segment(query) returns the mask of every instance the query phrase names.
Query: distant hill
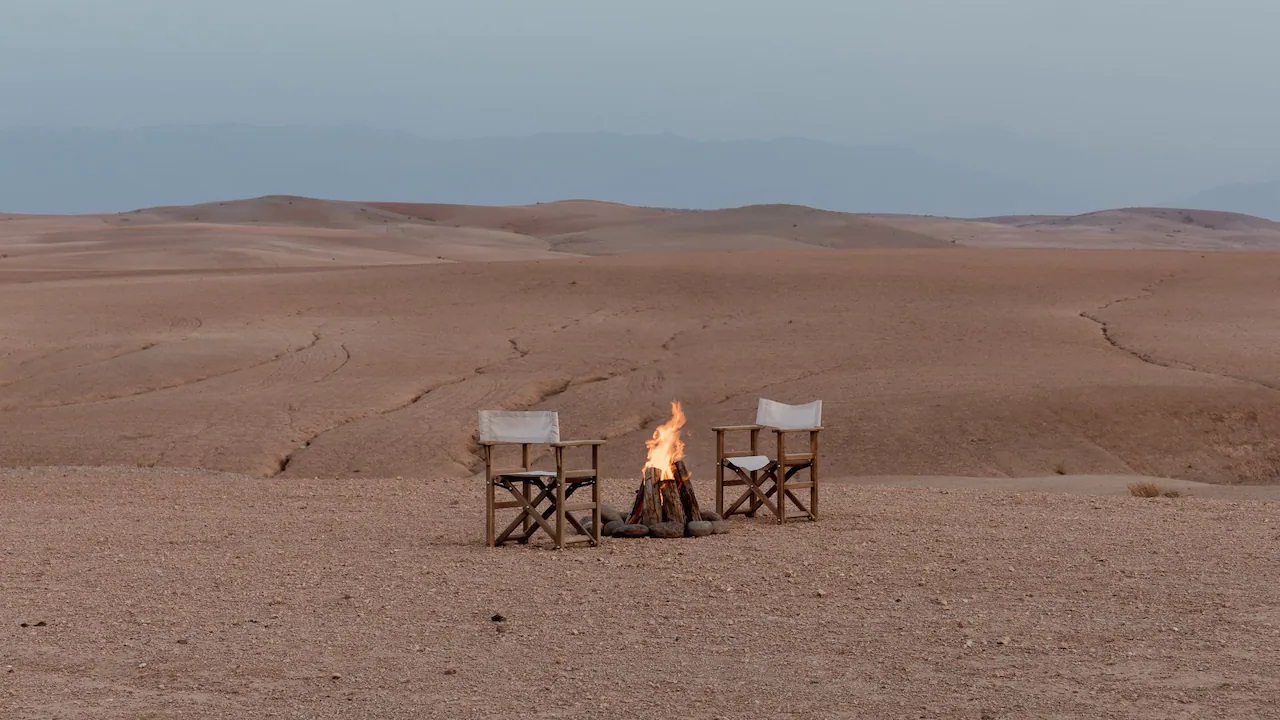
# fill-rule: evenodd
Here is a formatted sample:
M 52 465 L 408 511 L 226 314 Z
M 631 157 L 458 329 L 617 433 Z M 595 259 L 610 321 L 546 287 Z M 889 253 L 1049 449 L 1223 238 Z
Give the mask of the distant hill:
M 969 220 L 902 216 L 866 216 L 881 223 L 968 247 L 1111 249 L 1150 249 L 1218 251 L 1280 250 L 1280 222 L 1242 214 L 1213 210 L 1140 207 L 1132 207 L 1065 216 L 1049 215 L 1001 216 Z
M 791 206 L 763 206 L 701 211 L 642 208 L 596 201 L 574 200 L 523 206 L 490 207 L 435 204 L 349 202 L 290 196 L 271 196 L 184 206 L 166 206 L 112 214 L 46 215 L 0 215 L 0 271 L 17 269 L 62 270 L 144 270 L 375 266 L 379 265 L 560 259 L 580 256 L 720 251 L 948 247 L 952 243 L 855 215 Z
M 709 209 L 771 203 L 806 205 L 832 210 L 965 216 L 1065 211 L 1077 203 L 1063 194 L 989 172 L 979 172 L 899 147 L 842 145 L 792 138 L 763 141 L 700 141 L 669 135 L 568 134 L 447 141 L 429 140 L 405 133 L 350 127 L 263 127 L 217 125 L 150 128 L 135 130 L 67 129 L 0 130 L 0 212 L 53 213 L 109 212 L 161 205 L 185 205 L 221 198 L 284 195 L 480 205 L 516 205 L 580 197 L 644 206 Z
M 1280 222 L 1220 211 L 1143 208 L 1115 209 L 1073 216 L 1000 216 L 971 220 L 934 216 L 852 214 L 792 205 L 760 205 L 714 210 L 666 209 L 587 200 L 572 200 L 517 206 L 498 206 L 340 201 L 291 196 L 264 197 L 142 209 L 119 213 L 63 215 L 0 214 L 0 270 L 140 270 L 353 267 L 434 263 L 544 260 L 632 254 L 763 251 L 825 251 L 855 249 L 916 249 L 969 247 L 1115 249 L 1159 248 L 1172 250 L 1235 251 L 1280 249 Z
M 1200 207 L 1207 207 L 1249 214 L 1280 221 L 1280 181 L 1257 183 L 1241 183 L 1224 185 L 1205 191 L 1179 203 L 1185 205 Z
M 756 249 L 789 249 L 917 248 L 950 246 L 948 241 L 892 226 L 863 216 L 815 209 L 801 206 L 759 205 L 725 210 L 688 212 L 629 223 L 616 223 L 546 238 L 556 251 L 588 255 L 606 255 L 700 250 L 705 251 Z
M 1018 216 L 985 218 L 981 221 L 1017 226 L 1021 228 L 1120 228 L 1127 232 L 1165 232 L 1191 229 L 1228 232 L 1267 232 L 1280 234 L 1280 222 L 1245 214 L 1216 210 L 1152 207 L 1136 207 L 1106 210 L 1072 216 Z

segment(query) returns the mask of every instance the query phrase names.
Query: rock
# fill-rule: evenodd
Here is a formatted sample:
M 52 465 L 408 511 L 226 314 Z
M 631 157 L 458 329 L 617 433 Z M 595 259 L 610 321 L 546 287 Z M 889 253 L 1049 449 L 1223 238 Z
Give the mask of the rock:
M 729 531 L 729 526 L 728 521 L 720 520 L 711 522 L 712 528 L 712 534 L 727 534 Z
M 649 536 L 650 530 L 647 526 L 638 524 L 624 524 L 616 529 L 612 536 L 616 538 L 640 538 Z
M 690 521 L 687 525 L 688 534 L 692 537 L 705 537 L 711 535 L 713 531 L 713 523 L 708 521 Z
M 331 675 L 331 679 L 337 681 L 335 680 L 340 680 L 342 679 L 342 675 L 337 673 L 335 673 Z
M 621 522 L 625 522 L 625 519 L 621 513 L 610 505 L 602 505 L 600 511 L 602 522 L 606 524 L 606 525 L 615 521 Z
M 714 511 L 706 510 L 701 512 L 702 520 L 709 522 L 719 522 L 724 520 L 724 518 Z
M 497 623 L 505 622 L 507 619 L 504 615 L 500 614 L 496 614 L 491 617 L 491 621 Z
M 609 521 L 602 527 L 602 535 L 605 536 L 614 537 L 618 529 L 626 525 L 625 520 L 619 519 L 617 520 Z
M 650 526 L 649 530 L 651 535 L 656 538 L 672 539 L 685 537 L 685 528 L 684 523 L 676 522 L 664 522 Z

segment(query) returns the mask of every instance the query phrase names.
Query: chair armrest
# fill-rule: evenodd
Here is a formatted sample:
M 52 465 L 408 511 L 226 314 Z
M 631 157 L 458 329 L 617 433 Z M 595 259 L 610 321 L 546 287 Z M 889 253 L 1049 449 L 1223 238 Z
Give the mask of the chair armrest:
M 750 425 L 718 426 L 711 429 L 716 432 L 737 431 L 757 430 L 762 429 L 762 426 L 754 424 Z
M 608 441 L 602 440 L 580 440 L 576 441 L 564 441 L 550 444 L 553 447 L 564 448 L 588 446 L 599 446 L 604 444 Z

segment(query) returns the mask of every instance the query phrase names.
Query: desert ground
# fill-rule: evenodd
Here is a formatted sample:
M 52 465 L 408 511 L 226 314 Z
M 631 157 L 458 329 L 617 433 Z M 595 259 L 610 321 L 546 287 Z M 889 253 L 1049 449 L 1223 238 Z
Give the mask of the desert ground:
M 782 205 L 694 212 L 577 201 L 506 209 L 272 198 L 94 216 L 0 216 L 0 716 L 24 718 L 259 717 L 916 717 L 1280 717 L 1280 619 L 1274 558 L 1280 531 L 1280 224 L 1221 212 L 1135 208 L 1081 216 L 962 219 L 852 215 Z M 689 414 L 687 463 L 706 503 L 715 466 L 711 425 L 750 422 L 759 396 L 790 402 L 824 399 L 822 521 L 778 527 L 761 518 L 733 520 L 731 534 L 676 541 L 606 539 L 601 548 L 485 547 L 475 423 L 477 409 L 557 409 L 566 438 L 604 438 L 605 496 L 619 506 L 635 491 L 648 437 L 677 398 Z M 1148 480 L 1181 497 L 1132 498 L 1128 485 Z

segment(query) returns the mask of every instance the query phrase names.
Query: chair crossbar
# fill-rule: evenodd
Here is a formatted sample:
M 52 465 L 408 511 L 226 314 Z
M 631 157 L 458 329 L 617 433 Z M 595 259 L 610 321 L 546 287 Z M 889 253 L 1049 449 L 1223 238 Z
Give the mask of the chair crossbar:
M 813 510 L 819 485 L 814 470 L 816 464 L 814 454 L 781 454 L 782 461 L 773 460 L 761 470 L 747 471 L 727 461 L 736 455 L 721 452 L 720 463 L 721 469 L 718 481 L 718 504 L 723 508 L 723 488 L 728 487 L 747 487 L 740 496 L 720 514 L 727 518 L 736 514 L 743 514 L 753 518 L 762 507 L 770 511 L 780 524 L 795 519 L 816 519 L 816 514 Z M 792 477 L 806 469 L 810 470 L 811 478 L 806 482 L 793 482 Z M 810 490 L 813 501 L 807 503 L 801 501 L 793 490 Z M 800 510 L 801 514 L 788 513 L 786 506 L 788 501 Z M 723 471 L 726 467 L 733 472 L 731 476 L 725 477 Z M 779 493 L 780 485 L 785 492 Z
M 523 543 L 528 541 L 540 526 L 550 536 L 555 537 L 555 530 L 548 521 L 549 514 L 538 513 L 537 505 L 543 501 L 549 493 L 551 489 L 543 489 L 539 496 L 532 501 L 520 494 L 512 488 L 508 488 L 517 498 L 519 506 L 523 506 L 524 510 L 512 521 L 497 538 L 497 545 L 506 542 L 509 537 L 528 520 L 533 520 L 536 524 L 526 530 L 520 541 Z M 554 507 L 550 512 L 554 513 Z

